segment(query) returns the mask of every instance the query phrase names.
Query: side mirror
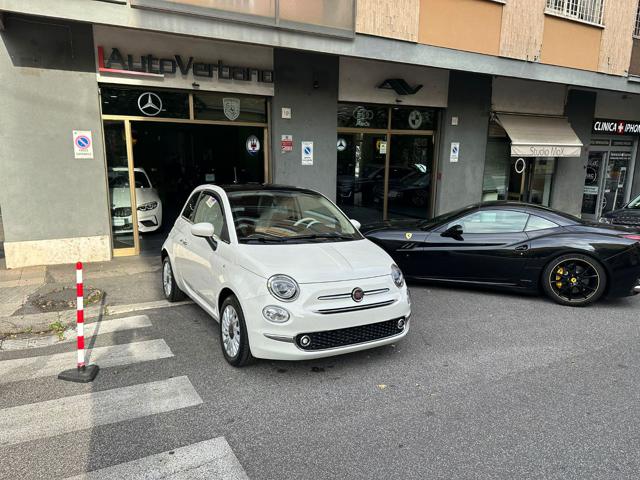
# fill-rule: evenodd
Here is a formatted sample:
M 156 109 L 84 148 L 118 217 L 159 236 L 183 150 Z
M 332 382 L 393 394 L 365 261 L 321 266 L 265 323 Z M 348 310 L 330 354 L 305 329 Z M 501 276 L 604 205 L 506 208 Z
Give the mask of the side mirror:
M 215 232 L 212 224 L 205 222 L 201 222 L 191 226 L 191 233 L 195 236 L 204 238 L 209 244 L 214 251 L 217 249 L 218 243 L 214 236 Z
M 358 230 L 361 228 L 361 223 L 358 221 L 354 219 L 350 219 L 351 224 Z
M 191 226 L 191 231 L 192 235 L 199 237 L 206 238 L 212 238 L 214 234 L 214 228 L 212 224 L 204 222 L 200 222 Z
M 448 228 L 448 229 L 441 233 L 442 238 L 443 237 L 448 237 L 456 239 L 462 239 L 463 231 L 463 229 L 461 225 L 457 224 Z

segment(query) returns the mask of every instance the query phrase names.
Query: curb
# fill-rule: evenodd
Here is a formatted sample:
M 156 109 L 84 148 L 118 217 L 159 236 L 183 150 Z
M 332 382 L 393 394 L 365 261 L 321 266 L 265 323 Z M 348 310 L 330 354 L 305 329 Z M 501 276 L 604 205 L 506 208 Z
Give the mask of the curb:
M 29 329 L 31 333 L 49 332 L 51 323 L 59 322 L 69 326 L 75 326 L 76 320 L 76 310 L 66 310 L 62 311 L 9 317 L 0 317 L 0 336 L 5 335 L 14 335 L 22 333 Z M 123 314 L 132 312 L 192 304 L 191 300 L 171 303 L 166 300 L 154 301 L 134 304 L 122 305 L 107 305 L 103 306 L 99 305 L 85 308 L 85 315 L 87 318 L 92 317 L 110 316 Z

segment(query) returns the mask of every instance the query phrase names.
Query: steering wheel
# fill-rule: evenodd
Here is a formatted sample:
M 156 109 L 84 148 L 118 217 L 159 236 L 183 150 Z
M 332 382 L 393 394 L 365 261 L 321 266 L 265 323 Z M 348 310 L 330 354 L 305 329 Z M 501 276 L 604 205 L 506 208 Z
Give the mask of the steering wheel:
M 319 221 L 313 218 L 309 217 L 306 217 L 299 220 L 294 223 L 294 226 L 300 226 L 301 224 L 305 224 L 305 222 L 309 222 L 305 225 L 305 228 L 310 228 L 313 224 L 317 223 L 321 223 Z

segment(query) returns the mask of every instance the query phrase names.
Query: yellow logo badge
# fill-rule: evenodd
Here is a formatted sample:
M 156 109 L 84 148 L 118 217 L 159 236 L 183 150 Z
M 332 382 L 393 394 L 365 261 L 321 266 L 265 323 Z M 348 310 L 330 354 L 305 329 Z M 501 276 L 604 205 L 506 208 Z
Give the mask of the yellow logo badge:
M 409 240 L 412 238 L 412 234 L 411 232 L 407 232 L 406 234 L 405 232 L 405 237 L 408 241 Z

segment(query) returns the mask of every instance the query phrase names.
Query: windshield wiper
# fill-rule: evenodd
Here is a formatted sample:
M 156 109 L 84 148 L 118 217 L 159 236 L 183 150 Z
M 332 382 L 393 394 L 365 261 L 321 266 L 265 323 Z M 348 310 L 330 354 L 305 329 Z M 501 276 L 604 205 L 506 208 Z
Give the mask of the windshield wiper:
M 288 239 L 277 237 L 242 237 L 237 240 L 243 243 L 253 242 L 266 243 L 283 243 Z
M 309 235 L 298 236 L 292 237 L 288 237 L 287 240 L 305 240 L 326 239 L 349 240 L 355 240 L 353 236 L 338 234 L 311 234 Z

